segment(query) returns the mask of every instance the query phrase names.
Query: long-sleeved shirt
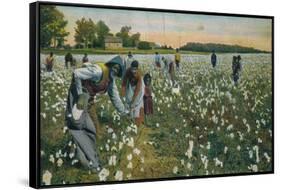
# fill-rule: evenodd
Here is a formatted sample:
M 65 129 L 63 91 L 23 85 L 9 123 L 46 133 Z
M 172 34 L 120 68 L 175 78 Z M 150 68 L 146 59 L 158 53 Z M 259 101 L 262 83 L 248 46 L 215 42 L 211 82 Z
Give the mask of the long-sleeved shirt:
M 180 62 L 181 60 L 181 54 L 180 53 L 176 53 L 175 56 L 175 60 L 176 62 Z
M 137 74 L 134 76 L 130 69 L 127 69 L 127 70 L 123 79 L 122 84 L 122 88 L 123 94 L 126 89 L 129 82 L 131 86 L 135 86 L 134 92 L 131 102 L 132 105 L 136 104 L 135 103 L 136 98 L 139 94 L 141 90 L 142 84 L 142 76 L 140 71 L 137 71 Z
M 127 56 L 126 60 L 125 58 L 125 63 L 126 69 L 130 68 L 132 62 L 135 60 L 133 56 Z
M 156 54 L 155 57 L 155 63 L 160 63 L 161 59 L 161 56 L 158 54 Z
M 105 76 L 106 77 L 108 78 L 109 73 L 109 69 L 108 68 L 104 68 L 104 69 L 99 65 L 98 64 L 94 64 L 94 65 L 82 68 L 76 69 L 75 68 L 74 73 L 75 83 L 78 95 L 82 94 L 83 92 L 82 80 L 89 80 L 96 85 L 97 85 L 103 81 Z M 114 78 L 113 80 L 109 80 L 106 90 L 109 96 L 112 103 L 117 110 L 118 112 L 123 113 L 121 114 L 126 113 L 126 110 L 123 103 L 120 98 L 118 90 Z

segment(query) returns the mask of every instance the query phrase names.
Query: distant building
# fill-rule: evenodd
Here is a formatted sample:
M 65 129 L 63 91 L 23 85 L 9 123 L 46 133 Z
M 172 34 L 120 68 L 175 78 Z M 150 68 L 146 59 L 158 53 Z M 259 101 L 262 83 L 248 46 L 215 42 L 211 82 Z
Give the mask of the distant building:
M 105 38 L 105 48 L 108 49 L 122 48 L 123 47 L 123 43 L 121 38 L 112 36 L 108 36 L 106 37 Z

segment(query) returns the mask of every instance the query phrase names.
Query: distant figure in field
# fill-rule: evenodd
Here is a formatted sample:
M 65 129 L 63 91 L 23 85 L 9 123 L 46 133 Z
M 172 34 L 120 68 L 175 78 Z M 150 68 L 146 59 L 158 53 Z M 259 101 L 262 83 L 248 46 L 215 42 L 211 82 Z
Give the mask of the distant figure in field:
M 87 53 L 85 53 L 83 58 L 82 59 L 82 63 L 86 63 L 89 62 L 88 56 Z
M 179 70 L 181 59 L 181 53 L 180 55 L 179 50 L 177 47 L 175 57 L 176 68 L 178 72 Z
M 47 56 L 46 61 L 46 68 L 47 72 L 52 72 L 53 70 L 54 61 L 54 57 L 53 52 L 49 52 L 51 53 Z
M 215 51 L 213 51 L 211 57 L 211 63 L 214 69 L 216 67 L 217 61 L 217 57 L 215 53 Z
M 144 89 L 144 83 L 143 78 L 141 72 L 138 68 L 139 64 L 137 60 L 135 60 L 131 63 L 131 67 L 127 69 L 122 82 L 122 96 L 126 96 L 125 97 L 126 106 L 130 113 L 131 119 L 132 117 L 135 121 L 136 125 L 139 126 L 143 123 L 144 117 L 144 107 L 143 103 Z
M 132 62 L 135 60 L 131 52 L 132 51 L 129 51 L 127 56 L 125 60 L 125 63 L 126 69 L 130 68 Z
M 75 69 L 76 68 L 76 64 L 77 62 L 75 58 L 73 56 L 73 59 L 71 63 L 70 61 L 70 65 L 72 69 Z
M 143 79 L 144 81 L 145 86 L 143 100 L 144 98 L 144 112 L 145 116 L 153 114 L 153 106 L 152 95 L 151 82 L 152 78 L 150 74 L 148 73 L 146 74 L 145 74 Z
M 70 65 L 74 64 L 73 63 L 73 57 L 71 53 L 69 51 L 65 56 L 65 67 L 67 70 L 70 62 Z
M 164 57 L 163 55 L 162 60 L 165 66 L 164 72 L 168 72 L 170 81 L 171 81 L 173 87 L 175 83 L 175 75 L 174 62 L 168 57 Z
M 233 56 L 232 67 L 233 75 L 232 73 L 233 77 L 233 80 L 235 85 L 238 85 L 239 76 L 242 69 L 241 61 L 241 57 L 239 54 L 236 58 L 236 56 Z
M 155 62 L 154 60 L 156 68 L 160 69 L 161 67 L 161 57 L 159 53 L 157 52 L 155 52 Z

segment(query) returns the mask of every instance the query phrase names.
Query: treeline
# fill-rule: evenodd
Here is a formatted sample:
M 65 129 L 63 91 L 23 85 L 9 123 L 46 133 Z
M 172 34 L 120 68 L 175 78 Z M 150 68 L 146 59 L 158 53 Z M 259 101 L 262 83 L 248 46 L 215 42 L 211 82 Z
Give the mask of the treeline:
M 181 50 L 191 51 L 198 52 L 212 52 L 212 51 L 224 53 L 269 53 L 266 51 L 260 50 L 250 47 L 245 47 L 237 45 L 215 44 L 217 43 L 188 43 L 185 45 L 180 47 Z
M 121 38 L 123 47 L 137 47 L 140 40 L 141 33 L 137 33 L 131 34 L 131 26 L 122 26 L 119 32 L 114 35 L 104 21 L 100 20 L 95 23 L 91 18 L 87 19 L 83 17 L 75 22 L 76 26 L 74 28 L 75 32 L 74 36 L 75 44 L 74 48 L 94 48 L 98 47 L 103 49 L 106 36 L 115 36 Z M 66 38 L 69 34 L 65 29 L 68 23 L 65 19 L 63 13 L 58 10 L 55 6 L 50 5 L 46 5 L 41 7 L 40 12 L 40 44 L 42 48 L 72 48 L 68 45 L 65 45 Z
M 110 32 L 110 28 L 106 24 L 104 21 L 100 20 L 96 23 L 91 19 L 87 19 L 83 17 L 83 18 L 80 19 L 76 21 L 75 34 L 74 36 L 76 44 L 75 47 L 78 48 L 104 48 L 106 36 L 113 36 L 121 38 L 123 47 L 136 47 L 138 43 L 140 40 L 140 33 L 130 34 L 132 35 L 129 34 L 131 29 L 133 29 L 129 26 L 122 26 L 119 33 L 118 31 L 114 36 L 114 34 Z

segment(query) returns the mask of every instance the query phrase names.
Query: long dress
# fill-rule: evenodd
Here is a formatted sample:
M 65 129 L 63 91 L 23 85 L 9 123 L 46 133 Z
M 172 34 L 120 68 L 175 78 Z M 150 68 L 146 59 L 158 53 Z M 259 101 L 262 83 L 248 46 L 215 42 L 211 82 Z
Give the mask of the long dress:
M 70 87 L 69 92 L 67 103 L 66 116 L 66 122 L 77 148 L 76 154 L 82 165 L 86 167 L 91 169 L 100 167 L 98 155 L 96 149 L 96 130 L 93 122 L 86 109 L 82 110 L 78 110 L 76 106 L 78 100 L 78 96 L 76 88 L 74 81 L 73 80 Z
M 136 78 L 133 76 L 129 68 L 127 70 L 122 83 L 122 87 L 126 89 L 125 101 L 127 109 L 130 109 L 130 116 L 133 118 L 137 118 L 142 117 L 141 113 L 141 109 L 143 109 L 143 102 L 144 88 L 145 86 L 143 81 L 143 77 L 142 77 L 140 72 L 138 72 Z
M 70 87 L 67 101 L 66 114 L 66 123 L 73 138 L 77 147 L 77 156 L 81 163 L 85 166 L 89 168 L 97 169 L 100 165 L 98 155 L 96 149 L 96 136 L 97 132 L 96 129 L 98 126 L 93 122 L 93 118 L 89 114 L 87 109 L 88 107 L 83 110 L 78 110 L 76 106 L 78 100 L 79 94 L 82 94 L 85 90 L 92 98 L 98 93 L 107 93 L 112 103 L 116 110 L 122 114 L 127 113 L 124 106 L 120 98 L 118 90 L 114 79 L 109 80 L 109 68 L 102 63 L 98 63 L 94 65 L 88 64 L 88 66 L 83 68 L 75 69 Z M 107 63 L 119 63 L 122 67 L 122 60 L 120 56 L 116 56 L 111 60 Z M 91 109 L 91 105 L 88 105 L 90 109 Z
M 149 86 L 145 86 L 145 90 L 143 98 L 144 100 L 144 111 L 145 115 L 149 115 L 153 114 L 153 107 L 152 94 L 151 90 Z

